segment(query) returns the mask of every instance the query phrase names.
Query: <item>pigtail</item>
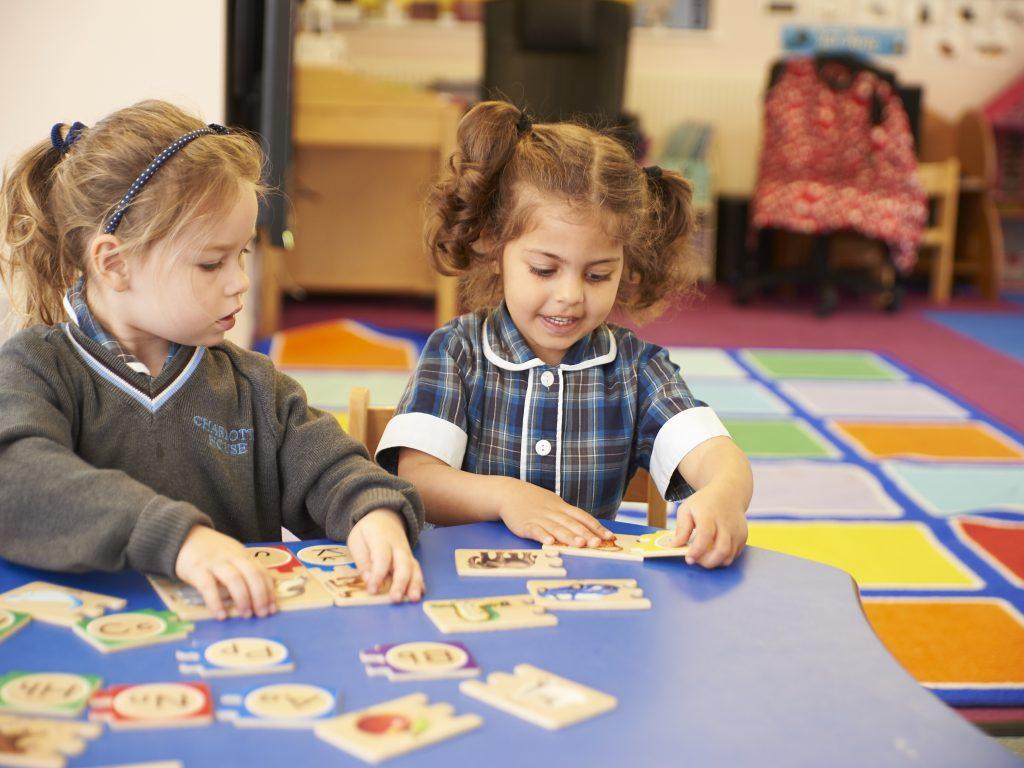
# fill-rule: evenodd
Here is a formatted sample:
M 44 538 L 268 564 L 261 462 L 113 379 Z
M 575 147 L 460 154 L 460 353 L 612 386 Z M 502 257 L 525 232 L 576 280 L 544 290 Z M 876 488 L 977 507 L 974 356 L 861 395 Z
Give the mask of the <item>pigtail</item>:
M 678 173 L 654 166 L 641 170 L 646 178 L 650 201 L 647 211 L 648 239 L 638 247 L 630 260 L 633 274 L 624 304 L 634 317 L 642 316 L 657 306 L 664 300 L 684 293 L 696 283 L 695 265 L 690 257 L 689 242 L 695 227 L 691 184 Z
M 500 206 L 499 194 L 501 173 L 511 160 L 522 136 L 530 130 L 530 124 L 519 109 L 505 102 L 490 101 L 480 103 L 468 112 L 460 122 L 457 134 L 457 150 L 448 161 L 448 174 L 432 189 L 428 202 L 428 216 L 425 231 L 426 245 L 435 269 L 443 275 L 462 275 L 477 261 L 485 256 L 474 247 L 484 234 L 492 233 L 501 223 L 494 221 L 494 213 Z
M 40 323 L 53 324 L 60 318 L 63 293 L 73 280 L 78 266 L 65 256 L 66 249 L 60 247 L 57 227 L 50 209 L 50 196 L 55 169 L 62 156 L 48 139 L 34 146 L 22 156 L 3 180 L 0 194 L 0 278 L 15 310 L 21 314 L 25 325 Z

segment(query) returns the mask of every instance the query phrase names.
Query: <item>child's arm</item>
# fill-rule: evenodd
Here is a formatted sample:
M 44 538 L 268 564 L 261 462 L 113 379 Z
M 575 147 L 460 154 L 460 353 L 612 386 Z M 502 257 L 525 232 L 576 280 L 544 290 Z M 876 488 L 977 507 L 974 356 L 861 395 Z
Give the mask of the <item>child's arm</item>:
M 280 372 L 274 371 L 275 414 L 279 435 L 278 459 L 283 525 L 293 531 L 308 530 L 310 518 L 332 539 L 346 541 L 371 593 L 375 593 L 389 574 L 393 577 L 389 594 L 393 600 L 419 600 L 425 591 L 422 570 L 410 551 L 423 525 L 423 505 L 415 489 L 410 483 L 386 472 L 369 460 L 365 447 L 345 433 L 332 415 L 310 408 L 299 384 Z
M 411 448 L 402 448 L 399 453 L 398 474 L 412 482 L 422 495 L 431 523 L 446 525 L 501 519 L 512 532 L 521 537 L 533 539 L 542 543 L 561 543 L 572 546 L 597 546 L 600 541 L 614 536 L 599 521 L 588 513 L 565 502 L 552 492 L 516 478 L 479 475 L 453 468 L 434 456 Z
M 696 562 L 707 568 L 731 564 L 744 546 L 747 536 L 746 512 L 752 496 L 753 480 L 749 460 L 730 438 L 719 436 L 707 440 L 694 447 L 681 461 L 678 468 L 681 475 L 696 491 L 681 503 L 677 515 L 675 546 L 682 546 L 693 536 L 686 562 Z

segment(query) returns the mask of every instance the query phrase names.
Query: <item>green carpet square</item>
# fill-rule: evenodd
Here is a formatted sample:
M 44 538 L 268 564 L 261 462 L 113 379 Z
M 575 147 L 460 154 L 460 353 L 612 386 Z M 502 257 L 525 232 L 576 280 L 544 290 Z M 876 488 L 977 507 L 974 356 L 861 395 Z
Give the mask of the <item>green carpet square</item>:
M 807 423 L 799 420 L 724 420 L 725 424 L 735 442 L 749 457 L 764 458 L 826 458 L 839 456 L 837 449 Z
M 745 350 L 742 354 L 744 359 L 766 376 L 779 379 L 796 378 L 864 380 L 901 380 L 907 378 L 902 372 L 885 361 L 874 353 L 861 351 Z

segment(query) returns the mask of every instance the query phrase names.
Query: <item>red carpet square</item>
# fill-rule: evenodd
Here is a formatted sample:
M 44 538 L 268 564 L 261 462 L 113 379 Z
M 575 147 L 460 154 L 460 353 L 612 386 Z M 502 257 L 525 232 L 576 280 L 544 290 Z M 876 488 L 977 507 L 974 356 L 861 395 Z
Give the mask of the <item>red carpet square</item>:
M 953 529 L 964 543 L 1015 586 L 1024 589 L 1024 522 L 979 518 L 959 518 L 952 521 Z

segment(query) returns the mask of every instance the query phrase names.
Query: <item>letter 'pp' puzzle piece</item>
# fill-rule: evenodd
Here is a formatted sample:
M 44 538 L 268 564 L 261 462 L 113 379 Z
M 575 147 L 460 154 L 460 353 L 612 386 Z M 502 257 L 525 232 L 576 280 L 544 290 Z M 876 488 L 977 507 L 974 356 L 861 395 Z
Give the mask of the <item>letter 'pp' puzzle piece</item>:
M 217 641 L 208 645 L 200 651 L 177 650 L 175 654 L 182 674 L 197 674 L 202 677 L 255 675 L 293 671 L 294 666 L 286 646 L 276 640 L 254 637 L 238 637 Z

